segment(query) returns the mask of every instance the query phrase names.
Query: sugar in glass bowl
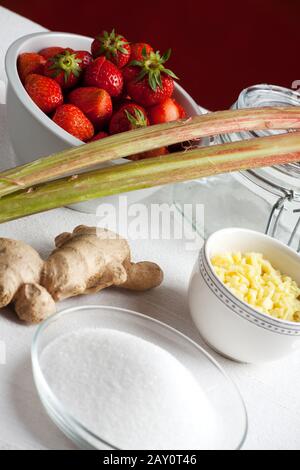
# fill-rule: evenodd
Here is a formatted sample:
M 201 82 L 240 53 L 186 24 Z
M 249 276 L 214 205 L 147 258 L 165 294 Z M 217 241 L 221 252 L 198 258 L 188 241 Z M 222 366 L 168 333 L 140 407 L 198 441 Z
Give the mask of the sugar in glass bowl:
M 146 435 L 145 442 L 140 443 L 142 448 L 149 449 L 149 441 L 156 439 L 160 448 L 165 450 L 171 434 L 163 433 L 157 436 L 158 428 L 164 430 L 165 420 L 159 421 L 161 415 L 165 415 L 168 408 L 167 421 L 171 422 L 178 413 L 178 409 L 170 409 L 174 392 L 185 414 L 183 421 L 191 418 L 197 432 L 198 422 L 205 443 L 199 439 L 196 444 L 196 449 L 204 449 L 208 441 L 211 449 L 239 449 L 243 444 L 247 431 L 247 415 L 243 401 L 235 386 L 212 357 L 207 354 L 200 346 L 174 329 L 156 320 L 141 314 L 120 308 L 105 306 L 82 306 L 60 312 L 42 323 L 35 335 L 32 346 L 32 358 L 34 379 L 41 400 L 48 414 L 58 427 L 81 448 L 109 450 L 123 448 L 118 441 L 122 432 L 130 446 L 134 445 L 135 433 Z M 187 396 L 179 394 L 171 387 L 167 387 L 168 381 L 164 385 L 165 396 L 162 397 L 161 389 L 156 386 L 151 400 L 146 401 L 148 389 L 143 391 L 144 382 L 138 387 L 131 381 L 138 377 L 136 366 L 139 356 L 130 354 L 131 347 L 123 348 L 119 341 L 115 349 L 106 356 L 110 365 L 112 354 L 118 357 L 123 365 L 121 374 L 117 363 L 113 361 L 114 366 L 107 368 L 105 363 L 101 365 L 102 352 L 105 347 L 101 334 L 109 331 L 120 336 L 130 335 L 134 344 L 141 341 L 157 352 L 158 348 L 180 363 L 195 383 L 198 391 L 195 395 L 195 403 L 200 404 L 202 419 L 194 420 L 195 410 L 186 402 Z M 152 419 L 148 419 L 141 429 L 141 424 L 153 403 L 156 410 L 156 426 L 150 426 Z M 120 419 L 124 414 L 124 408 L 129 407 L 128 398 L 130 388 L 130 402 L 134 412 L 129 414 L 128 419 Z M 73 338 L 81 334 L 77 357 L 72 348 Z M 97 341 L 82 337 L 86 332 L 99 332 Z M 146 381 L 152 389 L 157 377 L 151 375 Z M 140 370 L 144 375 L 153 365 L 149 359 L 149 367 L 145 368 L 144 361 Z M 105 401 L 102 390 L 108 386 L 112 387 Z M 125 381 L 126 391 L 119 394 L 120 384 Z M 70 392 L 70 381 L 80 384 Z M 62 372 L 62 363 L 67 363 L 67 373 Z M 170 371 L 163 368 L 162 381 Z M 74 406 L 75 399 L 79 400 L 80 406 Z M 105 387 L 98 387 L 98 378 Z M 84 385 L 84 393 L 78 389 Z M 111 370 L 117 371 L 112 378 Z M 116 408 L 121 401 L 121 410 Z M 160 409 L 160 403 L 167 404 Z M 189 448 L 194 448 L 195 442 Z M 69 355 L 70 347 L 73 352 Z

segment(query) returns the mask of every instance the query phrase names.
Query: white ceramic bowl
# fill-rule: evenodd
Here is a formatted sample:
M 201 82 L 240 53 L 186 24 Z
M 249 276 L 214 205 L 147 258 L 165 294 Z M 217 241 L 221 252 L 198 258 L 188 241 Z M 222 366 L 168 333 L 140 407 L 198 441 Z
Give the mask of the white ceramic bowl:
M 17 59 L 20 52 L 37 51 L 43 48 L 53 46 L 71 47 L 75 50 L 90 50 L 92 39 L 88 37 L 69 33 L 51 32 L 28 34 L 14 42 L 7 51 L 5 62 L 8 80 L 7 95 L 7 104 L 8 126 L 13 147 L 16 154 L 18 164 L 24 164 L 32 161 L 39 157 L 61 151 L 70 147 L 82 145 L 82 141 L 74 137 L 61 128 L 39 109 L 26 92 L 19 78 L 17 71 Z M 184 108 L 189 116 L 197 115 L 202 113 L 200 107 L 182 87 L 176 83 L 174 97 Z M 128 193 L 129 203 L 139 201 L 147 197 L 157 189 L 151 188 Z M 76 204 L 77 208 L 93 213 L 99 204 L 99 200 Z M 118 201 L 118 195 L 100 199 L 103 203 L 114 203 Z M 124 163 L 123 159 L 108 164 L 108 165 Z
M 277 319 L 259 312 L 233 295 L 230 291 L 217 277 L 210 261 L 215 254 L 237 251 L 246 252 L 260 252 L 280 271 L 290 276 L 300 285 L 300 256 L 281 242 L 261 233 L 245 229 L 235 228 L 230 228 L 215 232 L 207 240 L 201 251 L 191 276 L 189 288 L 189 304 L 192 317 L 203 339 L 215 350 L 225 356 L 237 361 L 249 363 L 262 363 L 280 359 L 300 348 L 300 324 Z

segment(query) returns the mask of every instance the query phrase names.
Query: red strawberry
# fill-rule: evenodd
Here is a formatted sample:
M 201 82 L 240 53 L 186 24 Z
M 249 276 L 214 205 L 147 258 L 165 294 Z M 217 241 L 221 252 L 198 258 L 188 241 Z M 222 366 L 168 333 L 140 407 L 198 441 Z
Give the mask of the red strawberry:
M 158 124 L 181 119 L 187 116 L 184 110 L 181 105 L 175 101 L 176 100 L 172 98 L 168 98 L 160 103 L 152 107 L 148 108 L 147 112 L 148 114 L 149 120 L 151 124 Z
M 88 141 L 90 142 L 100 140 L 109 136 L 108 135 L 106 132 L 102 131 L 100 131 L 100 132 L 96 134 L 93 138 Z
M 128 62 L 130 57 L 131 49 L 128 41 L 122 35 L 116 34 L 114 28 L 110 34 L 106 31 L 102 31 L 94 40 L 91 46 L 91 51 L 94 58 L 104 56 L 117 66 L 119 68 L 124 67 Z
M 163 148 L 149 150 L 141 153 L 126 157 L 128 159 L 135 161 L 147 158 L 151 158 L 165 155 L 169 154 L 167 147 L 161 147 Z
M 131 49 L 130 62 L 134 60 L 140 61 L 144 59 L 143 58 L 145 54 L 149 56 L 151 52 L 154 52 L 153 48 L 148 44 L 146 43 L 133 43 L 130 45 Z
M 28 75 L 33 73 L 42 74 L 43 72 L 46 61 L 42 55 L 35 53 L 24 53 L 20 54 L 17 61 L 17 65 L 18 71 L 20 78 L 23 83 Z
M 114 134 L 131 130 L 136 128 L 145 127 L 149 125 L 149 121 L 146 113 L 144 109 L 140 106 L 134 103 L 130 103 L 123 106 L 114 114 L 110 122 L 109 127 L 109 133 Z
M 81 60 L 80 66 L 82 70 L 85 70 L 89 64 L 90 65 L 93 61 L 93 58 L 91 54 L 87 51 L 81 50 L 80 51 L 76 51 L 76 58 Z
M 162 75 L 160 81 L 161 79 L 161 86 L 156 86 L 155 90 L 149 86 L 149 82 L 146 77 L 140 81 L 131 80 L 127 85 L 128 92 L 132 99 L 143 106 L 148 107 L 155 105 L 163 101 L 168 97 L 169 97 L 173 94 L 174 86 L 174 82 L 172 78 L 166 75 Z
M 35 74 L 31 74 L 26 78 L 25 85 L 25 89 L 32 99 L 41 110 L 47 114 L 53 112 L 57 107 L 63 103 L 63 97 L 62 93 L 61 88 L 57 82 L 50 78 L 41 75 Z
M 132 61 L 144 61 L 145 57 L 149 57 L 151 52 L 153 52 L 153 48 L 149 45 L 145 43 L 132 43 L 131 46 L 131 54 L 129 63 L 122 71 L 125 84 L 134 79 L 140 74 L 140 69 L 132 65 Z
M 172 95 L 174 88 L 174 83 L 173 78 L 177 78 L 175 74 L 164 66 L 171 54 L 170 48 L 162 57 L 159 52 L 150 52 L 149 56 L 144 49 L 142 52 L 143 59 L 139 61 L 134 59 L 130 64 L 130 66 L 135 68 L 135 78 L 131 78 L 127 85 L 127 90 L 132 99 L 138 103 L 146 107 L 152 106 L 161 102 Z
M 82 112 L 79 108 L 71 104 L 64 104 L 58 107 L 53 117 L 53 121 L 58 125 L 71 134 L 75 137 L 83 141 L 87 141 L 91 139 L 94 133 L 94 129 L 92 124 L 89 120 Z
M 69 102 L 73 104 L 79 108 L 88 118 L 92 122 L 95 127 L 100 128 L 103 124 L 109 120 L 112 114 L 112 101 L 108 93 L 104 90 L 99 88 L 93 87 L 82 87 L 74 90 L 69 94 L 68 98 Z
M 179 119 L 183 119 L 187 117 L 187 114 L 184 108 L 173 98 L 173 100 L 176 104 L 179 110 L 179 115 L 180 113 Z
M 139 73 L 139 69 L 136 67 L 129 65 L 125 66 L 122 71 L 124 83 L 126 84 L 133 80 L 134 80 L 138 77 Z
M 82 58 L 77 56 L 77 52 L 71 52 L 66 49 L 60 53 L 54 56 L 49 58 L 46 63 L 44 73 L 47 76 L 52 78 L 64 89 L 70 88 L 74 86 L 78 83 L 83 67 L 81 66 Z
M 117 97 L 121 95 L 123 86 L 123 79 L 121 71 L 111 62 L 103 56 L 98 58 L 88 66 L 85 72 L 84 79 L 84 85 L 87 86 L 98 87 L 103 89 L 107 91 L 111 97 Z
M 56 46 L 54 46 L 45 48 L 39 51 L 40 56 L 41 55 L 47 60 L 52 57 L 64 51 L 64 48 L 62 47 Z M 73 50 L 68 48 L 68 49 L 71 53 L 72 51 Z

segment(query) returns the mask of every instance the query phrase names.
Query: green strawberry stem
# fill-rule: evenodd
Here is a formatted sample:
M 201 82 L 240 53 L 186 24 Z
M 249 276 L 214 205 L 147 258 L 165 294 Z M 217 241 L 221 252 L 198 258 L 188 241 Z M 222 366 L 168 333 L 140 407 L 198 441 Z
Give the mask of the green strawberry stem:
M 48 70 L 53 70 L 53 77 L 58 76 L 63 70 L 65 83 L 67 82 L 71 73 L 78 78 L 80 76 L 81 68 L 80 63 L 81 65 L 82 60 L 76 57 L 76 53 L 71 53 L 67 49 L 61 53 L 58 54 L 51 59 L 52 63 Z
M 153 91 L 156 91 L 157 87 L 162 88 L 161 73 L 163 73 L 175 79 L 180 79 L 169 69 L 165 68 L 164 64 L 168 61 L 171 55 L 171 49 L 169 49 L 161 56 L 159 51 L 151 51 L 148 55 L 145 47 L 142 52 L 142 60 L 133 60 L 130 64 L 130 66 L 135 66 L 140 68 L 141 70 L 136 80 L 136 81 L 140 81 L 146 76 L 148 77 L 148 81 L 149 85 Z
M 136 108 L 134 108 L 134 115 L 129 112 L 129 111 L 125 109 L 125 114 L 129 122 L 132 126 L 133 129 L 144 127 L 148 126 L 147 125 L 147 119 L 145 115 L 140 109 Z
M 41 158 L 32 162 L 0 173 L 0 197 L 4 196 L 40 183 L 53 180 L 69 174 L 76 174 L 79 170 L 88 169 L 98 164 L 154 149 L 159 148 L 186 141 L 192 141 L 204 137 L 227 133 L 255 130 L 270 129 L 300 129 L 300 110 L 297 106 L 287 108 L 264 108 L 222 111 L 194 117 L 189 119 L 136 129 L 128 132 L 122 133 L 81 146 L 72 148 L 56 154 Z
M 0 223 L 55 208 L 68 204 L 82 202 L 92 199 L 155 186 L 210 176 L 218 174 L 291 162 L 296 162 L 300 160 L 300 133 L 294 132 L 270 137 L 266 137 L 214 146 L 198 148 L 185 152 L 181 152 L 130 163 L 116 167 L 110 167 L 81 174 L 76 177 L 69 177 L 39 185 L 31 191 L 24 190 L 0 199 Z
M 103 36 L 97 36 L 96 38 L 100 42 L 101 46 L 99 50 L 100 54 L 105 53 L 107 54 L 107 58 L 109 58 L 116 55 L 118 51 L 128 56 L 129 52 L 124 46 L 129 44 L 124 37 L 120 35 L 116 35 L 114 28 L 109 34 L 107 31 L 103 31 Z

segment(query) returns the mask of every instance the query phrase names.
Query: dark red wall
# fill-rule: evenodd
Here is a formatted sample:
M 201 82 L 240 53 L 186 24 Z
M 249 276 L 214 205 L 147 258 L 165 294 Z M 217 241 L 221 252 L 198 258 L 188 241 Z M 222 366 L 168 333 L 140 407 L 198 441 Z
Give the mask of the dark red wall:
M 252 84 L 266 82 L 290 87 L 294 80 L 300 79 L 298 46 L 299 36 L 300 0 L 185 0 L 181 2 L 158 0 L 111 0 L 107 1 L 95 0 L 83 0 L 79 2 L 72 0 L 0 0 L 2 5 L 34 20 L 53 30 L 69 31 L 93 35 L 103 28 L 108 29 L 114 27 L 133 41 L 147 41 L 160 50 L 173 47 L 172 67 L 181 79 L 180 83 L 204 106 L 213 109 L 228 107 L 235 99 L 241 89 Z

